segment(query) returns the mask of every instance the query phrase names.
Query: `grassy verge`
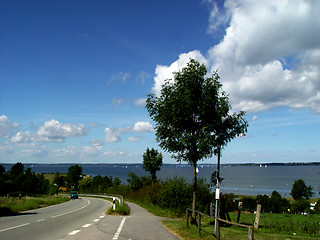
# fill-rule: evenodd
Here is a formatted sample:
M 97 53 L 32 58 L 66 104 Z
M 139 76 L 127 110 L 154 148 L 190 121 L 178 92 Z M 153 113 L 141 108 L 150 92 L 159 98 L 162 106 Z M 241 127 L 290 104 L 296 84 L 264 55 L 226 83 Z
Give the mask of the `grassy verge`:
M 124 202 L 123 205 L 121 205 L 118 203 L 116 203 L 115 210 L 113 210 L 113 206 L 112 206 L 107 210 L 106 214 L 109 215 L 130 215 L 130 209 L 128 205 Z
M 318 231 L 319 229 L 319 223 L 320 215 L 309 215 L 307 216 L 290 214 L 292 215 L 274 214 L 262 214 L 260 221 L 260 229 L 258 230 L 254 229 L 254 239 L 261 240 L 268 239 L 272 240 L 295 239 L 303 240 L 319 239 Z M 214 224 L 212 219 L 203 217 L 201 225 L 201 238 L 197 233 L 197 229 L 196 225 L 190 224 L 188 229 L 185 220 L 167 220 L 162 223 L 173 232 L 180 236 L 183 240 L 200 239 L 215 239 L 214 234 Z M 248 231 L 246 228 L 242 228 L 231 226 L 225 226 L 220 229 L 221 239 L 238 239 L 236 240 L 248 239 Z M 240 223 L 252 225 L 255 218 L 255 214 L 241 214 L 241 218 Z M 231 218 L 234 222 L 236 218 L 236 214 L 231 214 Z
M 57 204 L 69 201 L 69 198 L 65 196 L 44 196 L 42 197 L 22 197 L 21 199 L 12 197 L 8 198 L 4 197 L 0 197 L 0 216 L 13 214 L 24 211 L 38 208 Z
M 201 237 L 197 233 L 197 227 L 194 225 L 189 225 L 189 228 L 186 227 L 186 222 L 181 220 L 182 221 L 172 220 L 167 220 L 162 223 L 169 229 L 177 234 L 184 240 L 211 240 L 216 239 L 214 235 L 214 225 L 205 221 L 201 223 L 203 226 L 201 232 Z M 282 240 L 286 239 L 295 240 L 307 240 L 320 239 L 316 236 L 307 236 L 299 234 L 295 235 L 287 233 L 269 232 L 264 232 L 260 230 L 255 230 L 254 235 L 254 240 Z M 248 240 L 248 230 L 244 228 L 232 227 L 222 227 L 220 231 L 221 239 L 228 240 Z
M 134 203 L 144 208 L 153 214 L 153 215 L 163 217 L 171 218 L 175 219 L 180 217 L 182 216 L 177 215 L 177 213 L 169 209 L 165 209 L 160 207 L 156 205 L 154 205 L 150 202 L 139 199 L 138 200 L 134 198 L 128 198 L 127 196 L 126 201 Z

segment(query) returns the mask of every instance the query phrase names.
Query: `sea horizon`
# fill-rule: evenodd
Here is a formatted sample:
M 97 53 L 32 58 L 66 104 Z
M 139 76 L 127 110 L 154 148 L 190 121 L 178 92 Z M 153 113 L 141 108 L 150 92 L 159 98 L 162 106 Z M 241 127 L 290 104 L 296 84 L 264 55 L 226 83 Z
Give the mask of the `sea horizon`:
M 316 162 L 310 163 L 301 162 L 297 163 L 268 163 L 224 164 L 220 164 L 220 175 L 223 179 L 220 190 L 224 193 L 233 193 L 237 195 L 251 195 L 255 196 L 259 194 L 265 194 L 270 195 L 274 191 L 278 191 L 282 196 L 289 197 L 293 182 L 298 179 L 303 179 L 307 186 L 313 186 L 314 197 L 320 197 L 319 191 L 320 183 L 320 163 Z M 128 178 L 128 173 L 132 172 L 141 177 L 149 175 L 143 168 L 143 163 L 76 163 L 83 168 L 83 174 L 93 176 L 101 175 L 102 176 L 109 176 L 113 178 L 118 177 L 126 185 Z M 184 178 L 187 182 L 192 182 L 193 178 L 193 167 L 187 164 L 181 163 L 171 164 L 173 163 L 165 163 L 157 173 L 158 178 L 164 180 L 168 178 L 180 177 Z M 41 173 L 67 173 L 70 166 L 76 164 L 72 163 L 56 163 L 52 164 L 46 163 L 23 163 L 25 170 L 30 167 L 32 172 Z M 216 170 L 217 164 L 197 164 L 198 179 L 204 179 L 210 184 L 211 174 Z M 8 172 L 13 164 L 2 164 Z

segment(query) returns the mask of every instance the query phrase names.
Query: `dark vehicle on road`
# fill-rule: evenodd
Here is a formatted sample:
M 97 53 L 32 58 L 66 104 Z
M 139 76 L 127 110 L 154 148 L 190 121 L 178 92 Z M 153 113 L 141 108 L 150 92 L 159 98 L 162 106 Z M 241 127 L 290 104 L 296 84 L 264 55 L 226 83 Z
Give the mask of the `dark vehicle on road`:
M 70 195 L 70 199 L 78 199 L 78 192 L 76 191 L 71 191 Z

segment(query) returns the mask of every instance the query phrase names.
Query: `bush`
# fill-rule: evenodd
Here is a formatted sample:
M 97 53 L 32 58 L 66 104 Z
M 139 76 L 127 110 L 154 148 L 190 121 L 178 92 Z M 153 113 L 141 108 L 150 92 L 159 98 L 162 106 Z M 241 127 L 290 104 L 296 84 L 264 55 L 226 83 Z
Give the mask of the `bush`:
M 320 200 L 318 200 L 315 206 L 314 211 L 316 213 L 320 213 Z
M 129 185 L 133 190 L 137 190 L 142 188 L 143 186 L 143 184 L 141 178 L 134 173 L 133 172 L 129 172 L 128 175 L 130 178 L 126 181 L 128 181 Z
M 256 200 L 258 202 L 256 203 L 261 205 L 261 212 L 270 212 L 270 200 L 269 196 L 268 196 L 264 194 L 265 195 L 257 195 Z
M 308 200 L 304 199 L 298 199 L 300 200 L 296 200 L 294 204 L 293 204 L 291 209 L 292 211 L 292 212 L 296 213 L 300 213 L 309 212 L 310 210 L 310 202 Z
M 301 179 L 297 179 L 299 180 L 295 180 L 293 184 L 292 189 L 290 194 L 291 194 L 294 200 L 298 200 L 304 198 L 308 200 L 314 194 L 312 186 L 306 186 L 305 182 Z
M 200 179 L 198 180 L 197 191 L 197 210 L 207 214 L 209 215 L 210 213 L 210 204 L 214 199 L 214 197 L 209 183 L 207 183 L 205 179 Z
M 161 186 L 158 192 L 154 198 L 153 199 L 153 203 L 158 205 L 163 208 L 167 208 L 176 211 L 180 213 L 184 213 L 186 208 L 191 206 L 192 200 L 192 189 L 189 184 L 187 184 L 185 180 L 182 178 L 178 178 L 176 177 L 172 179 L 168 179 L 165 181 L 161 182 Z
M 115 205 L 115 210 L 113 210 L 113 206 L 110 207 L 107 212 L 108 215 L 128 215 L 130 214 L 130 210 L 129 206 L 124 202 L 121 206 L 117 201 Z
M 243 203 L 243 210 L 250 212 L 254 212 L 255 211 L 257 207 L 257 203 L 255 197 L 242 196 L 241 200 Z

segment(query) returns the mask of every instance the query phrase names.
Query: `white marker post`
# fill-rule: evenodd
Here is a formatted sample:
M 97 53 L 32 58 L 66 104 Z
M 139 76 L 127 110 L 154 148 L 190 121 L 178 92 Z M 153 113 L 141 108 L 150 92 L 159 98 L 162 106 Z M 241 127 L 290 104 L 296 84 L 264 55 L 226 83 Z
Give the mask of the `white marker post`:
M 115 210 L 115 197 L 113 197 L 113 210 Z

